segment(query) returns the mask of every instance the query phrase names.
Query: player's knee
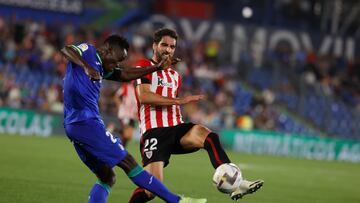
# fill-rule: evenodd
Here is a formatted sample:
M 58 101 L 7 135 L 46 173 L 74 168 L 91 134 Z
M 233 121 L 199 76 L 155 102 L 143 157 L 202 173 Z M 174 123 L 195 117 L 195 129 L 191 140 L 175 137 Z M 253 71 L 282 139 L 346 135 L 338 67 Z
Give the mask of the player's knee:
M 113 176 L 109 177 L 109 184 L 111 188 L 114 184 L 115 186 L 116 180 L 116 175 L 114 174 Z
M 198 136 L 203 138 L 205 139 L 210 132 L 211 134 L 211 131 L 209 129 L 202 125 L 195 125 L 193 128 L 193 129 Z
M 116 175 L 113 169 L 112 169 L 108 176 L 110 188 L 111 187 L 116 183 Z
M 116 180 L 116 175 L 113 169 L 111 168 L 104 167 L 100 172 L 98 172 L 97 176 L 101 182 L 102 182 L 110 186 L 111 187 L 115 184 Z
M 203 148 L 203 146 L 204 142 L 207 137 L 207 136 L 211 131 L 205 127 L 201 125 L 194 125 L 188 135 L 183 137 L 184 138 L 182 144 L 188 145 L 197 148 Z
M 126 174 L 127 174 L 131 171 L 138 166 L 138 164 L 134 158 L 133 158 L 131 154 L 128 153 L 122 161 L 118 164 L 117 165 L 123 169 Z
M 104 177 L 100 178 L 100 181 L 110 186 L 111 188 L 114 184 L 115 186 L 116 180 L 116 175 L 114 174 L 112 175 L 111 175 Z

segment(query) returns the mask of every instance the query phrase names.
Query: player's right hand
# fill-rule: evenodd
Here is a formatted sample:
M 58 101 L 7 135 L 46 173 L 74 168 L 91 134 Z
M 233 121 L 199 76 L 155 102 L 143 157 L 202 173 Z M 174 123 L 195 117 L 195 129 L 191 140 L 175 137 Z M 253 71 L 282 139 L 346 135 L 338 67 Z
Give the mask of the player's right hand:
M 188 95 L 190 96 L 186 96 L 179 98 L 179 105 L 188 104 L 186 103 L 196 102 L 201 100 L 204 99 L 205 96 L 203 95 Z
M 88 76 L 90 80 L 94 81 L 98 81 L 101 80 L 101 76 L 99 72 L 90 67 L 84 67 L 85 71 L 85 72 Z

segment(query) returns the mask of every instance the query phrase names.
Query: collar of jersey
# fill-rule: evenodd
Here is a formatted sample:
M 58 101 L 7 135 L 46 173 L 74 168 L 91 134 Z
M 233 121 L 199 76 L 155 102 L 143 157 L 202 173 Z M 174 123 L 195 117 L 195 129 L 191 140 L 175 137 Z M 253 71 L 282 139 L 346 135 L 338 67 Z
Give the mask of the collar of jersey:
M 98 54 L 97 52 L 96 55 L 101 65 L 102 65 L 102 61 L 99 55 Z
M 154 59 L 149 59 L 152 63 L 157 64 L 159 63 L 153 60 Z M 172 67 L 166 69 L 168 72 L 171 68 Z

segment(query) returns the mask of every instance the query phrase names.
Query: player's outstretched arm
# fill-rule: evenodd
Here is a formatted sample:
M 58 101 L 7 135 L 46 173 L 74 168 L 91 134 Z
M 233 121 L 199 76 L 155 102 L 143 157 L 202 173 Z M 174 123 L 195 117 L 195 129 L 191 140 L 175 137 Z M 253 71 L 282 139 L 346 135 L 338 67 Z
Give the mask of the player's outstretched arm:
M 150 84 L 141 84 L 136 87 L 136 91 L 139 99 L 140 104 L 147 104 L 159 106 L 180 105 L 186 104 L 192 102 L 196 102 L 204 98 L 204 95 L 191 95 L 178 98 L 175 98 L 165 97 L 152 92 L 151 92 L 150 88 Z
M 112 72 L 107 75 L 109 76 L 105 76 L 104 79 L 109 80 L 121 82 L 128 82 L 142 77 L 153 72 L 157 71 L 162 69 L 162 68 L 156 65 L 152 65 L 154 66 L 151 66 L 143 68 L 137 68 L 127 67 L 115 68 Z
M 90 79 L 95 80 L 100 80 L 101 78 L 101 77 L 100 73 L 94 70 L 81 56 L 71 45 L 68 45 L 61 49 L 61 53 L 70 61 L 78 65 L 84 69 L 86 74 L 88 75 Z
M 127 67 L 123 67 L 114 69 L 112 73 L 108 74 L 109 75 L 108 77 L 104 77 L 104 79 L 116 81 L 125 81 L 125 82 L 137 79 L 156 71 L 165 69 L 169 67 L 170 65 L 174 65 L 180 61 L 180 59 L 176 58 L 175 59 L 171 59 L 168 57 L 164 57 L 161 62 L 152 66 L 145 67 L 141 68 Z

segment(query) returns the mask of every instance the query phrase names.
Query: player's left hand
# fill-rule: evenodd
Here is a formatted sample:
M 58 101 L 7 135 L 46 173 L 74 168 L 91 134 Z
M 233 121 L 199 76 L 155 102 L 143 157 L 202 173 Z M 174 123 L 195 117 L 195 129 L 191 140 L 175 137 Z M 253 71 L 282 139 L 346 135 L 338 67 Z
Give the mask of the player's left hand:
M 188 95 L 190 96 L 186 96 L 179 98 L 179 105 L 187 104 L 192 102 L 196 102 L 201 100 L 205 98 L 205 96 L 203 95 Z

